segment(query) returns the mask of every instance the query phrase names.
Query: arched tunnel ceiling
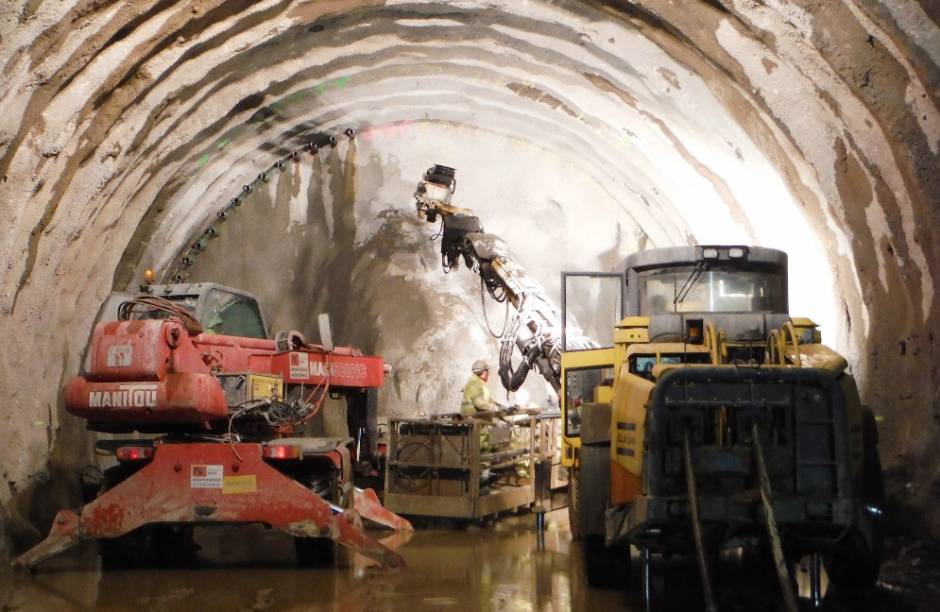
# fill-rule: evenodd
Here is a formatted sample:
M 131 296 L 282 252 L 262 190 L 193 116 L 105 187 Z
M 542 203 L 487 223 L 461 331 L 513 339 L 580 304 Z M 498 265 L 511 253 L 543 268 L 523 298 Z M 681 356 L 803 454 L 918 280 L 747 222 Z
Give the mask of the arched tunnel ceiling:
M 486 334 L 473 277 L 442 278 L 427 229 L 411 219 L 411 193 L 424 168 L 438 162 L 458 167 L 458 201 L 479 212 L 489 230 L 501 234 L 528 268 L 555 292 L 560 269 L 616 269 L 623 256 L 638 249 L 687 243 L 736 242 L 783 248 L 791 257 L 791 311 L 818 319 L 829 342 L 847 354 L 868 400 L 882 416 L 890 466 L 908 466 L 919 488 L 911 499 L 923 504 L 940 474 L 936 460 L 913 459 L 936 439 L 938 305 L 935 293 L 940 276 L 937 161 L 940 148 L 940 34 L 933 0 L 625 2 L 527 1 L 235 1 L 219 2 L 11 2 L 0 26 L 0 195 L 4 213 L 2 297 L 4 349 L 0 382 L 16 412 L 0 438 L 6 450 L 0 502 L 29 487 L 50 456 L 69 462 L 62 440 L 81 440 L 80 426 L 58 417 L 58 386 L 75 369 L 97 307 L 108 291 L 133 287 L 149 265 L 168 278 L 181 268 L 190 279 L 226 281 L 257 293 L 276 327 L 308 327 L 321 308 L 334 312 L 342 339 L 385 354 L 397 371 L 382 400 L 390 411 L 449 405 L 471 359 L 497 350 Z M 191 266 L 180 268 L 181 259 L 249 182 L 254 187 Z M 330 135 L 340 142 L 292 161 L 288 155 Z M 496 328 L 503 312 L 488 313 Z

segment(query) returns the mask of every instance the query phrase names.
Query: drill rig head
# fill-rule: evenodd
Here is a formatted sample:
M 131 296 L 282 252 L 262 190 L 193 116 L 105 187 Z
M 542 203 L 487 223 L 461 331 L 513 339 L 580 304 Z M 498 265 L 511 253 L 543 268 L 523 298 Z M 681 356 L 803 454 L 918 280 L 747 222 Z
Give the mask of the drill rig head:
M 428 169 L 418 184 L 414 195 L 419 218 L 424 219 L 430 223 L 436 222 L 438 216 L 444 218 L 456 214 L 471 214 L 470 211 L 452 206 L 451 200 L 456 188 L 456 169 L 438 164 Z
M 453 206 L 451 202 L 456 186 L 455 169 L 436 164 L 426 171 L 415 192 L 418 217 L 434 223 L 440 216 L 442 223 L 440 232 L 435 238 L 441 238 L 442 267 L 446 273 L 458 267 L 460 261 L 480 276 L 482 288 L 497 302 L 507 301 L 518 311 L 515 319 L 502 336 L 499 367 L 500 380 L 507 390 L 515 391 L 522 385 L 530 369 L 535 367 L 555 389 L 559 389 L 561 324 L 560 314 L 539 284 L 516 259 L 499 236 L 486 233 L 479 217 L 470 210 Z M 594 348 L 597 344 L 586 338 L 577 338 L 569 331 L 568 344 L 580 348 Z M 519 366 L 513 366 L 512 359 L 515 349 L 523 355 Z
M 472 268 L 479 258 L 474 251 L 473 247 L 468 241 L 468 234 L 481 235 L 484 231 L 479 219 L 469 210 L 453 206 L 451 200 L 456 188 L 455 169 L 439 164 L 427 169 L 414 194 L 418 216 L 430 223 L 435 223 L 439 216 L 442 223 L 441 238 L 442 263 L 446 271 L 455 269 L 462 258 L 468 268 Z

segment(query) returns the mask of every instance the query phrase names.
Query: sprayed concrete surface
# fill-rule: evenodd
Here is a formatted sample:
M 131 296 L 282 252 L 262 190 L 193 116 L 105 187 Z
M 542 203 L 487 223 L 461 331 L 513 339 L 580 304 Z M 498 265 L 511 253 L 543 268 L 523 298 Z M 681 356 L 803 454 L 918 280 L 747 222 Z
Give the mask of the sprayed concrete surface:
M 289 538 L 259 528 L 202 530 L 196 538 L 203 547 L 195 568 L 165 566 L 154 570 L 100 571 L 93 546 L 86 546 L 79 555 L 54 561 L 35 576 L 9 577 L 0 593 L 2 610 L 132 610 L 136 612 L 167 612 L 179 610 L 291 610 L 344 611 L 452 610 L 564 612 L 582 610 L 641 610 L 636 575 L 627 592 L 589 589 L 583 576 L 580 544 L 571 540 L 564 509 L 548 514 L 544 550 L 538 551 L 532 514 L 506 518 L 494 525 L 420 530 L 399 549 L 409 565 L 395 573 L 368 566 L 361 558 L 340 555 L 336 568 L 302 569 L 294 568 Z M 887 563 L 875 594 L 864 601 L 830 602 L 836 612 L 890 610 L 915 612 L 933 610 L 940 601 L 940 565 L 935 551 L 900 541 L 893 547 L 895 559 Z M 718 596 L 728 610 L 778 610 L 779 600 L 771 570 L 755 574 L 744 564 L 726 561 L 717 568 Z M 669 609 L 700 609 L 702 599 L 694 566 L 676 559 L 656 567 L 660 575 L 669 575 L 669 587 L 656 583 Z

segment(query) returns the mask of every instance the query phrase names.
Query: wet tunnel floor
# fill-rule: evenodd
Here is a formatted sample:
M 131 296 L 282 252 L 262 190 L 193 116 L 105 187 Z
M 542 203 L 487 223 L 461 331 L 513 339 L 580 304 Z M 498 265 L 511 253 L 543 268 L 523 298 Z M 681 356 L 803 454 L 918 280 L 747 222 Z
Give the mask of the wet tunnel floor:
M 180 610 L 339 610 L 346 611 L 443 610 L 544 611 L 641 609 L 636 579 L 630 592 L 593 590 L 586 586 L 578 543 L 571 541 L 564 510 L 549 514 L 544 550 L 538 551 L 533 515 L 510 517 L 495 524 L 454 529 L 421 529 L 400 549 L 408 568 L 395 572 L 380 570 L 356 555 L 340 555 L 335 566 L 312 569 L 295 568 L 290 538 L 257 527 L 204 529 L 196 537 L 202 548 L 198 566 L 126 571 L 101 571 L 94 544 L 87 544 L 75 554 L 51 561 L 33 576 L 0 577 L 7 584 L 0 589 L 1 610 L 123 610 L 165 612 Z M 922 543 L 898 543 L 893 550 L 897 558 L 886 563 L 877 592 L 863 601 L 835 603 L 829 610 L 940 610 L 940 564 Z M 719 597 L 727 610 L 778 610 L 775 583 L 740 574 L 742 568 L 720 569 Z M 687 610 L 703 609 L 694 566 L 671 563 L 667 583 L 659 586 L 669 598 L 663 609 Z

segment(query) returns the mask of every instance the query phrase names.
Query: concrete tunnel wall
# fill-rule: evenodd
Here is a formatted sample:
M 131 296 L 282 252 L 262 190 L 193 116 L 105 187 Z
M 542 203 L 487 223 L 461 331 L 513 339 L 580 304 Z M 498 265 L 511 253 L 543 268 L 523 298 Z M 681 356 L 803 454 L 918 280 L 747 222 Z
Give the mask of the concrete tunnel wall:
M 75 496 L 74 471 L 90 457 L 91 436 L 61 408 L 60 385 L 76 371 L 97 308 L 108 291 L 136 286 L 145 268 L 238 286 L 258 295 L 273 329 L 298 328 L 314 339 L 316 313 L 331 312 L 337 340 L 385 355 L 395 370 L 380 399 L 386 415 L 451 409 L 471 360 L 497 352 L 483 322 L 477 278 L 465 271 L 445 278 L 431 234 L 414 219 L 411 194 L 424 169 L 436 162 L 458 167 L 458 202 L 475 210 L 556 297 L 561 269 L 616 270 L 625 255 L 642 248 L 712 242 L 750 243 L 788 250 L 791 264 L 791 311 L 820 321 L 826 341 L 847 355 L 865 399 L 881 418 L 882 458 L 893 475 L 895 497 L 917 531 L 940 529 L 940 516 L 929 502 L 940 494 L 940 466 L 933 451 L 938 435 L 938 254 L 940 43 L 936 0 L 898 0 L 633 2 L 621 1 L 231 1 L 8 2 L 0 17 L 0 208 L 3 212 L 0 379 L 7 425 L 0 433 L 0 517 L 21 544 L 44 530 L 56 506 Z M 332 133 L 339 144 L 272 168 L 275 162 Z M 179 261 L 213 224 L 219 233 L 187 268 Z M 255 190 L 219 224 L 217 214 L 249 182 Z M 504 311 L 488 303 L 489 324 L 500 329 Z M 528 391 L 543 398 L 544 384 L 532 379 Z

